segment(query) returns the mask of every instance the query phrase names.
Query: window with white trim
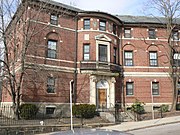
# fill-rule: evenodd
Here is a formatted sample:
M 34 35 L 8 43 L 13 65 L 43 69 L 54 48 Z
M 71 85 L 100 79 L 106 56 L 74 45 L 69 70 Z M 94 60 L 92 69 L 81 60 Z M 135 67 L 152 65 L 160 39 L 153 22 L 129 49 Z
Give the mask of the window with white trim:
M 104 31 L 106 31 L 106 21 L 102 20 L 100 20 L 99 23 L 99 30 Z
M 50 23 L 54 25 L 58 25 L 58 16 L 54 14 L 51 14 L 50 17 Z
M 47 93 L 55 93 L 55 78 L 51 77 L 48 77 L 47 82 Z
M 84 44 L 83 49 L 83 60 L 90 60 L 90 45 L 88 44 Z
M 57 41 L 53 40 L 48 40 L 48 46 L 47 57 L 50 58 L 56 58 L 56 53 L 57 45 Z
M 134 83 L 132 82 L 126 82 L 126 95 L 134 95 Z
M 90 19 L 84 19 L 84 28 L 85 30 L 90 29 Z
M 173 30 L 172 33 L 173 40 L 176 40 L 174 41 L 179 40 L 179 34 L 178 30 Z
M 108 61 L 107 50 L 107 45 L 105 45 L 99 44 L 99 61 L 106 62 Z
M 124 65 L 127 66 L 133 66 L 133 51 L 125 51 L 124 54 Z
M 149 65 L 152 66 L 158 66 L 157 52 L 156 51 L 152 51 L 150 52 L 149 53 Z
M 131 38 L 131 28 L 124 28 L 124 37 L 127 38 Z
M 152 95 L 159 95 L 159 82 L 152 82 Z
M 156 33 L 155 29 L 151 28 L 148 30 L 149 35 L 149 39 L 156 39 Z

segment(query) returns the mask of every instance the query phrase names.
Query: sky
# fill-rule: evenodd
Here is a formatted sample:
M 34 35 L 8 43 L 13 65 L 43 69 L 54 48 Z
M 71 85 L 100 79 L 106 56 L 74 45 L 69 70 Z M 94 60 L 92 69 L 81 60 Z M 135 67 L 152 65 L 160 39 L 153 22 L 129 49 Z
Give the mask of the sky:
M 140 16 L 147 15 L 147 12 L 144 11 L 147 11 L 142 9 L 144 9 L 146 4 L 148 0 L 53 0 L 55 1 L 69 5 L 85 10 L 94 11 L 100 11 L 107 12 L 114 15 L 138 15 Z

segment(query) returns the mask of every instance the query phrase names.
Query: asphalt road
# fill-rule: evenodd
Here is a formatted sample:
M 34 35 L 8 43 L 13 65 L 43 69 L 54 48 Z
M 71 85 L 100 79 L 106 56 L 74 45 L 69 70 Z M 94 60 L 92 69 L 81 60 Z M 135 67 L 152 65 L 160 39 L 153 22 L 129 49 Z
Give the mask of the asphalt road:
M 134 135 L 180 135 L 180 123 L 174 123 L 176 124 L 171 124 L 159 126 L 148 128 L 136 130 L 128 132 L 126 133 L 130 133 Z
M 71 131 L 64 131 L 48 134 L 49 135 L 132 135 L 132 134 L 119 131 L 106 130 L 100 129 L 76 129 L 75 128 L 74 133 Z

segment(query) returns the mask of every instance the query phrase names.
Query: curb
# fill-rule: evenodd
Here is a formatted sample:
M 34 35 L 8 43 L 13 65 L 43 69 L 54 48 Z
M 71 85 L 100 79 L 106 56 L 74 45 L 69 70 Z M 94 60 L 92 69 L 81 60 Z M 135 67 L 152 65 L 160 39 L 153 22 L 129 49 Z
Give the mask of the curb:
M 121 131 L 126 132 L 137 130 L 148 128 L 155 127 L 155 126 L 159 126 L 171 124 L 180 123 L 180 121 L 176 121 L 174 122 L 170 122 L 159 124 L 146 126 L 132 129 L 124 130 Z

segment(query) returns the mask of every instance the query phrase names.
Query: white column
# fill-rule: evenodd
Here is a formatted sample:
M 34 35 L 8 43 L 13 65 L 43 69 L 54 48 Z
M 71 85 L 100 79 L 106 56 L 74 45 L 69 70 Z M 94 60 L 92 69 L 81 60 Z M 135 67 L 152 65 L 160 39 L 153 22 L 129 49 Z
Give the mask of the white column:
M 109 97 L 110 101 L 109 99 L 110 103 L 110 106 L 108 107 L 113 107 L 115 104 L 115 85 L 116 81 L 114 77 L 112 77 L 111 80 L 110 90 Z
M 96 80 L 97 82 L 96 76 L 90 76 L 90 104 L 96 104 Z

